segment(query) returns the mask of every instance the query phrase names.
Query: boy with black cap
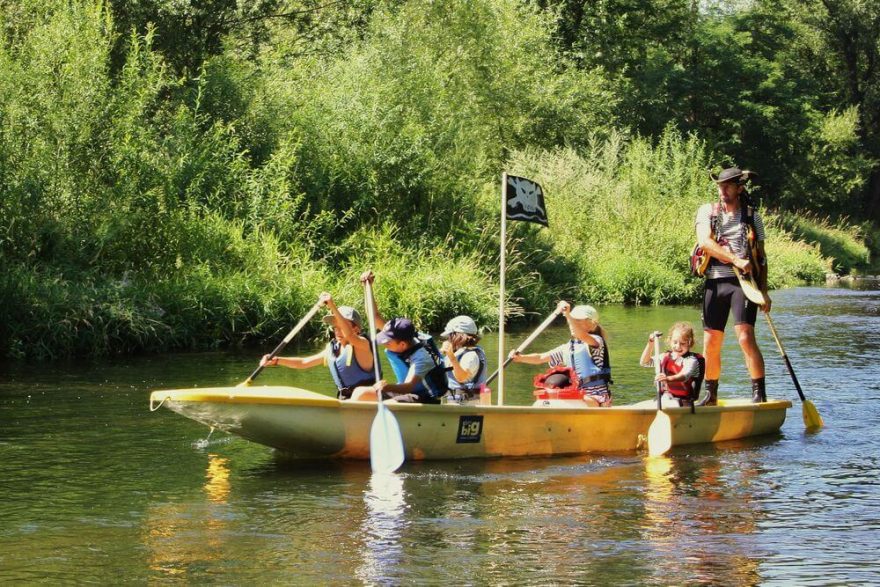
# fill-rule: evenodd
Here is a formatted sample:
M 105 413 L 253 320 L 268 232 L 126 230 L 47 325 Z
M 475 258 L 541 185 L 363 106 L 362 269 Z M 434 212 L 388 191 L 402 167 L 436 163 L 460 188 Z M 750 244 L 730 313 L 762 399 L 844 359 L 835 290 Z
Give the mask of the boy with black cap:
M 698 243 L 711 258 L 705 272 L 706 283 L 703 302 L 704 354 L 706 362 L 705 382 L 707 394 L 700 406 L 716 405 L 719 375 L 721 371 L 721 351 L 726 323 L 731 310 L 734 315 L 734 328 L 752 380 L 753 403 L 766 402 L 764 359 L 756 341 L 754 327 L 759 306 L 747 298 L 734 271 L 734 267 L 744 274 L 753 273 L 767 302 L 762 308 L 766 313 L 770 311 L 771 302 L 767 292 L 767 270 L 764 249 L 764 226 L 760 214 L 751 207 L 744 185 L 756 174 L 737 168 L 727 168 L 717 175 L 710 175 L 717 185 L 719 202 L 702 205 L 697 212 L 695 224 Z
M 337 386 L 339 399 L 349 399 L 354 389 L 359 386 L 371 385 L 376 382 L 373 367 L 373 356 L 370 341 L 361 334 L 362 326 L 361 318 L 356 309 L 348 306 L 336 306 L 329 292 L 323 292 L 318 299 L 330 309 L 331 313 L 323 318 L 324 323 L 333 326 L 334 337 L 323 351 L 308 357 L 275 357 L 270 360 L 270 355 L 265 355 L 261 361 L 262 366 L 281 366 L 297 369 L 306 369 L 323 364 L 328 366 L 330 374 Z
M 407 403 L 439 403 L 441 398 L 447 391 L 445 370 L 440 357 L 429 351 L 426 342 L 420 338 L 414 324 L 407 318 L 400 317 L 385 321 L 374 304 L 374 317 L 376 326 L 381 329 L 376 338 L 376 342 L 386 347 L 386 355 L 397 379 L 397 383 L 389 383 L 383 379 L 368 387 L 360 387 L 354 390 L 352 400 L 371 401 L 376 400 L 381 392 L 384 398 Z M 373 283 L 374 275 L 370 270 L 361 275 L 361 284 Z

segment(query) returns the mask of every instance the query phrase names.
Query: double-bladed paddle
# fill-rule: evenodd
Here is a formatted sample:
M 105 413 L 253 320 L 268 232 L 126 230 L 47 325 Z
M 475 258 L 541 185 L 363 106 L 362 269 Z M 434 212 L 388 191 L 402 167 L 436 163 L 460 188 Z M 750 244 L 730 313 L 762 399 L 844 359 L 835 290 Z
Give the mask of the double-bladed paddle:
M 672 446 L 671 430 L 672 426 L 670 417 L 662 409 L 662 386 L 660 381 L 656 379 L 661 372 L 661 362 L 660 343 L 659 339 L 662 334 L 659 332 L 654 332 L 653 336 L 654 348 L 654 358 L 655 376 L 657 395 L 657 412 L 648 432 L 648 444 L 649 456 L 660 456 L 666 453 Z
M 286 346 L 315 314 L 324 303 L 323 299 L 319 299 L 307 313 L 294 327 L 276 347 L 270 355 L 267 361 L 275 358 Z M 251 374 L 246 380 L 238 386 L 249 386 L 265 367 L 265 363 L 261 363 Z
M 402 437 L 398 423 L 392 411 L 385 407 L 381 392 L 377 396 L 377 413 L 372 424 L 370 434 L 370 457 L 372 470 L 376 473 L 392 473 L 401 466 L 405 458 Z M 375 376 L 377 383 L 380 379 L 379 360 L 376 340 L 375 305 L 370 282 L 365 281 L 365 303 L 369 324 Z
M 807 430 L 816 431 L 825 425 L 815 406 L 811 401 L 806 399 L 798 380 L 795 374 L 791 363 L 783 347 L 771 318 L 768 312 L 763 312 L 774 339 L 786 365 L 788 371 L 798 394 L 802 402 L 803 421 Z

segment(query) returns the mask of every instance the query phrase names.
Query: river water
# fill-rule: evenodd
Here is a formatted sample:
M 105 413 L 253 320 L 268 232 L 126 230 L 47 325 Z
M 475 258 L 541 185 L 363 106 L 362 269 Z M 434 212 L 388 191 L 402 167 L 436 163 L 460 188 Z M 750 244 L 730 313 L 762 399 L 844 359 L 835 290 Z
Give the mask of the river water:
M 795 402 L 780 436 L 678 449 L 657 460 L 639 454 L 454 462 L 406 463 L 397 476 L 372 477 L 368 463 L 291 464 L 264 447 L 208 430 L 167 410 L 148 411 L 148 393 L 154 389 L 238 384 L 252 371 L 260 352 L 151 356 L 72 364 L 3 365 L 0 383 L 0 583 L 271 584 L 394 584 L 856 585 L 880 583 L 877 552 L 880 547 L 880 440 L 876 431 L 880 397 L 880 290 L 798 288 L 774 293 L 774 320 L 807 396 L 814 401 L 827 426 L 816 434 L 805 433 L 798 398 L 765 323 L 759 324 L 759 339 L 768 364 L 768 394 Z M 651 372 L 636 365 L 647 333 L 685 318 L 699 324 L 699 312 L 693 307 L 634 308 L 600 307 L 603 324 L 610 333 L 617 404 L 651 398 Z M 748 377 L 732 334 L 725 347 L 721 396 L 748 396 Z M 320 369 L 306 373 L 272 368 L 259 381 L 329 390 L 331 381 Z M 528 403 L 535 367 L 516 364 L 507 371 L 507 403 Z M 566 329 L 554 326 L 532 344 L 532 350 L 545 350 L 566 339 Z M 484 341 L 494 368 L 498 340 L 488 336 Z M 506 346 L 518 344 L 529 332 L 514 332 Z

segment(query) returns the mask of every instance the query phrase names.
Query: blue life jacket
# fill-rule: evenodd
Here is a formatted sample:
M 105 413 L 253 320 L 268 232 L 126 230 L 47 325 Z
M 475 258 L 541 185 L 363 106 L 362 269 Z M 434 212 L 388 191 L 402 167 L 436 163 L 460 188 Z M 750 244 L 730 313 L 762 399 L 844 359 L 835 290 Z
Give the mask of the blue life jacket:
M 476 374 L 470 379 L 464 382 L 459 382 L 455 377 L 452 369 L 447 370 L 448 386 L 451 391 L 465 390 L 471 393 L 479 389 L 481 385 L 485 383 L 487 379 L 487 360 L 484 352 L 481 347 L 477 346 L 476 347 L 464 348 L 454 355 L 460 363 L 462 357 L 469 352 L 474 352 L 478 355 L 479 366 Z
M 419 333 L 416 343 L 403 353 L 396 353 L 386 349 L 386 355 L 399 384 L 405 382 L 410 370 L 412 355 L 422 348 L 431 356 L 435 366 L 428 372 L 423 375 L 420 382 L 416 385 L 412 392 L 419 396 L 419 398 L 427 403 L 436 403 L 448 390 L 448 381 L 446 375 L 446 369 L 441 356 L 432 337 Z
M 572 339 L 570 342 L 569 351 L 570 366 L 574 369 L 580 380 L 579 385 L 580 389 L 586 389 L 602 387 L 612 383 L 610 360 L 607 345 L 603 342 L 603 350 L 604 368 L 599 368 L 595 363 L 591 355 L 589 345 L 579 340 Z
M 349 398 L 354 388 L 364 385 L 371 385 L 376 382 L 374 370 L 367 371 L 360 366 L 354 355 L 354 348 L 350 344 L 344 347 L 334 338 L 329 344 L 327 361 L 330 373 L 339 391 L 338 396 L 345 399 Z

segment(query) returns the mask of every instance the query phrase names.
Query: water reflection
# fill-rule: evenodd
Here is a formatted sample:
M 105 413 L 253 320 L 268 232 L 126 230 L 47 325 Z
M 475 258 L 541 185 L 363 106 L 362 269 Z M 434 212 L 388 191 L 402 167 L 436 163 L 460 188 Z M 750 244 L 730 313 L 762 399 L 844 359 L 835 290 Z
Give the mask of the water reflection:
M 374 473 L 371 477 L 364 495 L 366 514 L 361 528 L 363 560 L 355 572 L 356 576 L 366 584 L 387 584 L 398 571 L 404 554 L 400 537 L 406 526 L 403 515 L 406 510 L 403 476 L 394 473 L 388 474 Z
M 225 509 L 231 491 L 229 459 L 215 454 L 209 454 L 203 490 L 209 503 L 201 503 L 197 500 L 152 504 L 148 511 L 143 541 L 149 553 L 149 569 L 162 577 L 186 578 L 193 566 L 216 564 L 223 559 L 227 544 L 226 538 L 229 522 Z
M 209 500 L 215 503 L 222 504 L 227 503 L 231 487 L 230 481 L 229 460 L 216 454 L 208 454 L 208 466 L 206 474 L 206 481 L 204 488 L 206 494 Z
M 722 478 L 721 463 L 715 458 L 709 458 L 698 464 L 682 458 L 659 457 L 645 459 L 646 489 L 644 531 L 654 550 L 653 557 L 656 563 L 652 584 L 663 584 L 667 582 L 697 584 L 754 585 L 760 582 L 757 559 L 752 547 L 758 513 L 749 499 L 748 478 L 753 473 L 747 468 L 739 470 L 743 478 Z M 745 481 L 745 490 L 738 485 Z

